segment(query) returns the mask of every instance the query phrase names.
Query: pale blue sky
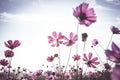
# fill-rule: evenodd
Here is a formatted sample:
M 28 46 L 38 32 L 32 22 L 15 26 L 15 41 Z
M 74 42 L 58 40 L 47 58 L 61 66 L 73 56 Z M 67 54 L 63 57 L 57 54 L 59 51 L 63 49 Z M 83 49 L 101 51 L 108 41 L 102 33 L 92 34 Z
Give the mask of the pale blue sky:
M 50 0 L 52 1 L 46 0 L 0 0 L 0 52 L 1 58 L 4 58 L 4 50 L 8 49 L 3 45 L 4 41 L 6 41 L 10 39 L 14 40 L 18 39 L 21 43 L 21 46 L 15 49 L 15 56 L 14 56 L 12 65 L 30 68 L 33 70 L 39 69 L 43 63 L 50 65 L 51 64 L 46 61 L 47 56 L 57 53 L 57 48 L 51 48 L 49 44 L 48 45 L 48 41 L 47 37 L 54 31 L 60 32 L 60 31 L 64 34 L 68 36 L 69 32 L 73 32 L 76 33 L 77 19 L 72 15 L 73 13 L 73 8 L 74 8 L 84 1 L 90 3 L 90 7 L 94 7 L 97 18 L 97 22 L 86 28 L 84 25 L 80 26 L 79 31 L 79 37 L 81 37 L 81 33 L 86 32 L 88 33 L 89 37 L 88 36 L 87 47 L 87 53 L 90 52 L 95 52 L 90 48 L 92 39 L 97 38 L 100 42 L 103 47 L 106 47 L 108 41 L 109 41 L 111 33 L 109 28 L 113 25 L 116 26 L 120 28 L 120 2 L 117 0 L 66 0 Z M 62 48 L 61 55 L 65 55 L 61 58 L 63 58 L 63 64 L 65 64 L 67 60 L 66 61 L 66 56 L 67 58 L 70 49 L 63 46 L 60 48 Z M 119 39 L 120 41 L 120 36 L 114 36 L 113 40 L 117 42 L 116 43 L 120 44 Z M 79 53 L 81 53 L 83 44 L 80 39 L 79 42 Z M 98 47 L 97 50 L 101 52 L 99 52 L 102 57 L 104 53 L 99 47 Z M 72 50 L 72 54 L 71 56 L 75 54 L 75 44 Z M 70 63 L 74 64 L 72 59 L 71 59 Z M 103 60 L 106 59 L 104 55 Z M 113 5 L 112 7 L 109 5 Z

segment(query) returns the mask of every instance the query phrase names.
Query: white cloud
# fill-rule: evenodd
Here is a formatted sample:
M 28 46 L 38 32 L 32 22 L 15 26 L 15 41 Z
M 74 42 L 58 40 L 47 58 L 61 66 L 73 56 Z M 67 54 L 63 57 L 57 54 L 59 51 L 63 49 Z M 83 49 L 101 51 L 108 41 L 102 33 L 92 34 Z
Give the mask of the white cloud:
M 116 19 L 118 24 L 120 24 L 120 17 L 117 17 Z
M 120 0 L 107 0 L 105 1 L 114 5 L 118 5 L 116 6 L 120 5 Z

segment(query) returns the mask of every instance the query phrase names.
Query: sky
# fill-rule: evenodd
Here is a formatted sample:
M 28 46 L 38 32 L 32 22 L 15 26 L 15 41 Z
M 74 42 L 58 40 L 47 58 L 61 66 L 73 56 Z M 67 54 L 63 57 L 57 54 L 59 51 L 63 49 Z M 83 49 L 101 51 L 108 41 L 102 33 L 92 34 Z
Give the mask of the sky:
M 110 27 L 113 26 L 120 28 L 120 0 L 0 0 L 0 59 L 4 59 L 4 52 L 7 48 L 4 46 L 4 42 L 8 40 L 18 40 L 22 43 L 19 47 L 14 50 L 15 54 L 12 61 L 12 65 L 16 66 L 26 67 L 31 70 L 36 70 L 41 68 L 45 68 L 40 65 L 51 65 L 51 63 L 48 63 L 46 60 L 47 57 L 56 53 L 58 53 L 58 48 L 54 48 L 49 45 L 51 44 L 48 44 L 48 40 L 47 36 L 52 35 L 52 31 L 61 32 L 65 35 L 68 36 L 70 32 L 72 32 L 76 33 L 78 20 L 73 16 L 73 8 L 74 8 L 80 4 L 80 3 L 85 2 L 89 3 L 90 7 L 94 7 L 97 18 L 97 22 L 92 24 L 90 27 L 86 27 L 82 25 L 79 26 L 79 43 L 78 41 L 79 47 L 79 51 L 77 52 L 81 53 L 82 52 L 83 44 L 80 39 L 81 39 L 81 33 L 87 32 L 89 37 L 88 38 L 86 45 L 86 53 L 93 52 L 94 54 L 94 51 L 90 48 L 91 44 L 91 42 L 94 38 L 98 39 L 101 45 L 102 45 L 105 49 L 110 39 L 111 34 Z M 60 62 L 64 65 L 66 64 L 68 55 L 69 53 L 69 47 L 61 46 L 60 48 L 62 61 Z M 103 60 L 104 61 L 106 57 L 105 58 L 104 51 L 98 46 L 97 45 L 96 49 Z M 114 43 L 120 44 L 119 39 L 120 41 L 120 39 L 119 35 L 115 35 L 112 40 L 116 42 Z M 71 57 L 75 54 L 75 45 L 73 45 Z M 71 58 L 70 63 L 71 64 L 75 64 L 73 60 Z M 55 60 L 54 64 L 56 64 L 57 60 Z

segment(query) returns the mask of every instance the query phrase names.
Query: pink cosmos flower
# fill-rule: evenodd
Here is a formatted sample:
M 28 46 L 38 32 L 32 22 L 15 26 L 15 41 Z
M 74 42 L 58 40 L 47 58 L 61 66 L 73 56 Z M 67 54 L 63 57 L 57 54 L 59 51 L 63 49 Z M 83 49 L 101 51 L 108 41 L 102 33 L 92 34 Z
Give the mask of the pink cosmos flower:
M 76 61 L 80 60 L 80 55 L 75 55 L 71 58 L 75 59 L 73 60 Z
M 75 35 L 71 32 L 69 36 L 69 40 L 68 38 L 64 36 L 64 40 L 68 41 L 63 43 L 63 44 L 67 46 L 72 46 L 78 39 L 77 33 L 74 37 L 73 35 Z
M 14 52 L 10 50 L 6 50 L 5 52 L 4 50 L 5 57 L 13 57 L 14 56 Z
M 88 10 L 88 5 L 90 4 L 84 3 L 80 4 L 77 8 L 76 6 L 76 9 L 74 9 L 73 15 L 78 19 L 81 25 L 83 25 L 83 24 L 88 27 L 89 26 L 94 22 L 96 22 L 96 17 L 94 11 L 94 9 L 93 8 L 89 8 Z
M 0 61 L 0 65 L 5 66 L 7 66 L 9 64 L 8 61 L 8 60 L 3 59 L 1 60 Z
M 63 41 L 61 41 L 63 38 L 63 36 L 61 32 L 60 31 L 57 36 L 57 33 L 54 31 L 52 34 L 52 36 L 48 36 L 48 42 L 53 45 L 50 46 L 54 47 L 58 47 L 61 43 L 62 44 Z
M 93 39 L 92 44 L 92 46 L 95 46 L 99 43 L 97 39 Z
M 52 62 L 54 60 L 54 56 L 48 56 L 47 59 L 48 62 Z
M 17 40 L 14 41 L 10 40 L 6 41 L 8 42 L 4 42 L 5 46 L 11 49 L 13 49 L 19 46 L 20 46 L 20 42 Z
M 72 77 L 70 73 L 65 73 L 64 76 L 66 80 L 72 80 Z
M 85 53 L 84 56 L 83 60 L 87 63 L 84 63 L 89 67 L 97 68 L 95 67 L 97 66 L 94 66 L 99 64 L 99 62 L 97 62 L 98 58 L 97 57 L 93 58 L 92 59 L 92 55 L 91 51 L 88 55 L 88 59 Z

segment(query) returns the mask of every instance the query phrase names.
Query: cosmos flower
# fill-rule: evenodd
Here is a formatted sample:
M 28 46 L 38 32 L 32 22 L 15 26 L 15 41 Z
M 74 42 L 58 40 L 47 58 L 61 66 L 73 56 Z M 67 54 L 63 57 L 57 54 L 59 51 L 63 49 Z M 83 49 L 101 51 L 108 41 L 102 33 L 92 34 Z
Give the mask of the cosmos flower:
M 19 46 L 20 46 L 20 42 L 17 40 L 14 41 L 10 40 L 6 41 L 8 42 L 4 42 L 5 46 L 11 49 L 13 49 Z
M 111 65 L 110 65 L 107 63 L 104 64 L 105 69 L 110 70 L 111 70 Z
M 92 46 L 95 46 L 99 43 L 97 39 L 93 39 L 92 44 Z
M 88 36 L 87 33 L 82 33 L 82 41 L 85 42 L 86 41 Z
M 37 76 L 37 77 L 42 75 L 43 70 L 39 70 L 34 73 L 33 74 Z
M 72 46 L 78 39 L 77 33 L 74 37 L 73 35 L 75 35 L 71 32 L 69 35 L 69 37 L 68 39 L 65 35 L 64 38 L 64 40 L 68 41 L 63 43 L 63 44 L 67 46 Z
M 46 80 L 55 80 L 55 77 L 52 75 L 48 76 L 47 75 Z
M 88 55 L 88 59 L 85 53 L 84 56 L 83 60 L 87 63 L 84 63 L 89 67 L 97 68 L 95 67 L 97 66 L 94 66 L 99 64 L 99 62 L 97 62 L 98 58 L 97 57 L 93 58 L 92 59 L 92 55 L 91 51 Z
M 84 3 L 80 4 L 80 5 L 75 8 L 77 9 L 74 9 L 73 15 L 78 19 L 80 24 L 83 25 L 88 26 L 86 27 L 90 26 L 93 22 L 96 22 L 96 17 L 94 11 L 94 9 L 92 8 L 88 8 L 89 4 L 85 3 Z
M 80 55 L 75 55 L 71 58 L 75 59 L 73 60 L 76 61 L 80 60 Z
M 107 49 L 106 51 L 105 49 L 105 53 L 107 57 L 107 59 L 111 61 L 116 63 L 120 63 L 120 49 L 113 41 L 112 43 L 112 47 L 111 45 L 112 49 L 112 50 Z
M 54 57 L 52 56 L 48 56 L 47 59 L 48 62 L 52 62 L 54 59 Z
M 9 64 L 8 61 L 8 60 L 3 59 L 1 60 L 0 61 L 0 65 L 5 66 L 7 66 Z
M 52 34 L 52 36 L 48 36 L 48 42 L 53 45 L 50 46 L 54 47 L 58 47 L 61 43 L 62 44 L 63 41 L 61 41 L 63 38 L 63 36 L 61 32 L 59 32 L 57 36 L 57 31 L 56 33 L 55 30 Z
M 66 80 L 72 80 L 72 77 L 70 73 L 65 73 L 64 76 Z
M 113 26 L 111 28 L 112 33 L 115 34 L 120 34 L 120 31 L 117 27 Z
M 14 56 L 14 52 L 10 50 L 6 50 L 5 52 L 4 50 L 5 57 L 13 57 Z

